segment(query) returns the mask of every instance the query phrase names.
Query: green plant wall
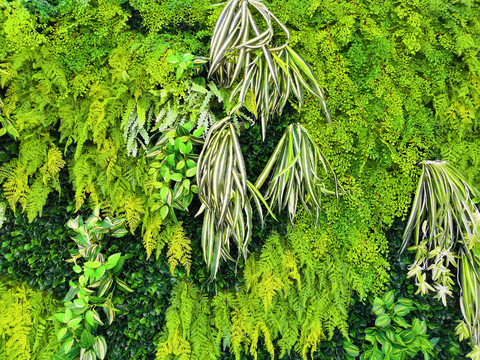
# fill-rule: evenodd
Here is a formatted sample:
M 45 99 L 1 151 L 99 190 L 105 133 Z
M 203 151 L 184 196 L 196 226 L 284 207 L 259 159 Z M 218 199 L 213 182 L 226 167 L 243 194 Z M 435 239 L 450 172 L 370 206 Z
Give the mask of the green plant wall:
M 170 274 L 166 255 L 171 245 L 152 196 L 157 191 L 149 171 L 153 160 L 145 156 L 140 137 L 131 132 L 132 124 L 146 118 L 145 128 L 153 145 L 158 138 L 154 118 L 166 103 L 161 94 L 167 93 L 174 107 L 192 95 L 192 79 L 206 76 L 206 70 L 188 70 L 177 79 L 175 67 L 166 59 L 171 55 L 190 53 L 201 56 L 208 55 L 210 37 L 222 7 L 211 1 L 150 0 L 46 1 L 4 1 L 0 2 L 0 125 L 7 133 L 0 137 L 0 201 L 8 203 L 7 219 L 0 232 L 3 253 L 10 256 L 0 260 L 0 272 L 21 277 L 63 295 L 71 273 L 62 261 L 68 259 L 68 249 L 73 246 L 63 225 L 67 220 L 50 207 L 63 199 L 67 218 L 101 203 L 103 215 L 125 217 L 132 237 L 112 243 L 111 252 L 129 253 L 135 269 L 126 271 L 138 296 L 125 294 L 122 311 L 128 318 L 128 330 L 121 331 L 127 320 L 118 319 L 106 333 L 112 338 L 120 331 L 124 340 L 111 340 L 116 358 L 154 358 L 157 344 L 175 340 L 170 335 L 181 286 L 193 286 L 193 299 L 214 299 L 214 306 L 219 306 L 223 291 L 229 302 L 223 319 L 213 319 L 212 314 L 204 314 L 212 332 L 191 338 L 188 331 L 181 337 L 192 351 L 210 337 L 218 357 L 233 353 L 277 357 L 284 351 L 306 356 L 327 345 L 321 342 L 347 333 L 352 321 L 347 310 L 352 294 L 365 301 L 383 293 L 387 288 L 392 261 L 387 256 L 392 246 L 385 234 L 397 219 L 406 217 L 420 172 L 416 164 L 425 159 L 443 159 L 460 168 L 474 185 L 478 185 L 480 163 L 478 123 L 480 119 L 480 1 L 365 1 L 272 0 L 265 4 L 290 30 L 290 45 L 312 66 L 324 90 L 333 125 L 328 125 L 319 103 L 310 96 L 299 113 L 291 103 L 282 116 L 270 120 L 265 142 L 257 125 L 241 133 L 240 141 L 252 183 L 266 163 L 286 125 L 297 120 L 305 126 L 334 169 L 344 192 L 337 207 L 336 200 L 324 197 L 319 224 L 301 212 L 293 229 L 284 213 L 276 223 L 270 217 L 264 230 L 254 227 L 250 259 L 245 263 L 222 265 L 216 283 L 210 283 L 201 255 L 200 232 L 201 220 L 193 218 L 200 204 L 194 199 L 188 212 L 177 212 L 193 251 L 189 276 L 180 264 Z M 340 270 L 322 286 L 328 304 L 304 302 L 302 307 L 294 304 L 302 297 L 299 283 L 315 286 L 308 278 L 334 263 Z M 291 316 L 297 310 L 298 334 L 283 334 L 275 305 Z M 331 320 L 320 319 L 315 329 L 307 327 L 309 316 L 336 301 L 338 312 Z M 231 339 L 232 321 L 249 329 L 243 338 Z M 255 320 L 237 320 L 247 305 L 260 316 Z M 292 258 L 276 255 L 271 245 L 278 240 Z M 138 330 L 137 320 L 148 313 L 149 330 Z M 269 294 L 259 294 L 252 285 L 268 281 Z M 34 259 L 24 266 L 14 265 L 27 252 Z M 225 104 L 216 99 L 213 110 L 222 117 Z M 316 261 L 309 265 L 301 251 L 314 252 Z M 137 341 L 148 332 L 146 351 Z M 138 309 L 145 297 L 152 308 Z M 136 139 L 137 150 L 134 156 L 129 138 Z M 167 246 L 154 260 L 158 244 Z M 176 283 L 171 302 L 167 301 L 172 284 Z M 300 231 L 310 235 L 306 239 L 294 237 Z M 198 116 L 186 110 L 178 116 Z M 159 351 L 159 358 L 175 357 Z M 192 320 L 186 312 L 183 326 Z M 51 261 L 55 264 L 47 268 L 42 261 Z M 160 290 L 161 295 L 156 301 L 151 297 Z M 148 260 L 143 245 L 152 254 Z M 285 279 L 287 268 L 294 273 Z M 275 259 L 265 265 L 265 258 Z

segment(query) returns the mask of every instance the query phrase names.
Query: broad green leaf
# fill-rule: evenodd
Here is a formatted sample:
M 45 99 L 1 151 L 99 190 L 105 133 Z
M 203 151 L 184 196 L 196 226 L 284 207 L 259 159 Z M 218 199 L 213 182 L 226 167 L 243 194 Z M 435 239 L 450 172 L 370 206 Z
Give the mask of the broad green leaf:
M 180 170 L 185 167 L 185 161 L 181 160 L 183 161 L 179 161 L 176 166 L 176 168 L 175 166 L 176 170 Z
M 417 335 L 416 332 L 410 329 L 409 329 L 401 332 L 400 335 L 402 339 L 407 345 L 413 341 Z
M 65 313 L 58 313 L 54 314 L 54 317 L 59 321 L 62 323 L 67 323 L 69 320 L 66 321 L 65 318 Z
M 394 291 L 392 290 L 390 291 L 388 291 L 383 297 L 383 301 L 388 309 L 390 309 L 393 307 L 394 297 Z
M 78 307 L 84 307 L 86 304 L 84 300 L 80 298 L 78 298 L 73 301 L 73 303 Z
M 195 167 L 193 167 L 189 169 L 186 172 L 186 176 L 189 177 L 194 177 L 192 176 L 196 175 L 197 168 Z
M 94 322 L 92 314 L 92 311 L 90 310 L 88 310 L 85 315 L 85 318 L 86 322 L 92 326 L 94 326 Z
M 86 329 L 84 329 L 81 336 L 80 340 L 80 344 L 82 348 L 89 348 L 95 343 L 95 339 L 90 332 Z
M 101 265 L 103 266 L 98 267 L 95 272 L 95 278 L 97 281 L 100 280 L 105 273 L 106 269 L 105 270 L 105 266 Z
M 110 288 L 113 282 L 112 278 L 110 276 L 109 278 L 103 279 L 98 289 L 98 296 L 102 297 L 105 296 Z M 118 262 L 117 263 L 118 265 Z
M 179 173 L 173 173 L 170 175 L 170 179 L 174 181 L 178 181 L 177 182 L 182 180 L 183 178 L 181 174 Z
M 394 316 L 393 319 L 394 322 L 399 325 L 405 328 L 407 328 L 411 326 L 406 322 L 404 318 L 399 316 Z
M 93 320 L 98 324 L 103 325 L 104 325 L 104 324 L 100 318 L 100 317 L 96 310 L 92 309 L 91 312 Z
M 411 299 L 403 298 L 405 297 L 400 297 L 399 299 L 398 297 L 397 303 L 404 305 L 408 307 L 409 307 L 413 306 L 413 301 Z
M 73 328 L 80 324 L 81 320 L 82 322 L 82 317 L 76 317 L 72 319 L 67 323 L 67 327 L 69 328 Z
M 162 219 L 164 220 L 167 216 L 169 211 L 169 207 L 166 205 L 164 205 L 160 210 L 160 214 Z
M 372 312 L 376 315 L 378 315 L 384 312 L 384 310 L 383 306 L 378 304 L 374 304 L 372 310 Z
M 120 289 L 126 292 L 133 292 L 133 290 L 129 287 L 128 286 L 125 282 L 117 278 L 115 280 L 117 284 L 118 284 Z
M 115 313 L 113 309 L 109 306 L 104 306 L 103 309 L 108 321 L 108 324 L 111 325 L 115 317 Z
M 388 314 L 384 313 L 382 313 L 378 315 L 375 322 L 375 325 L 379 327 L 384 327 L 390 324 L 391 320 Z
M 198 128 L 193 132 L 193 136 L 198 137 L 199 137 L 203 134 L 204 130 L 204 127 L 200 127 Z
M 398 304 L 394 307 L 394 311 L 397 316 L 401 316 L 401 317 L 405 316 L 410 312 L 410 308 L 408 306 L 400 304 Z
M 344 342 L 343 345 L 344 349 L 349 356 L 355 357 L 359 356 L 359 354 L 360 352 L 358 347 L 353 344 L 349 342 Z
M 105 268 L 109 270 L 115 267 L 117 263 L 121 256 L 121 253 L 117 253 L 108 257 L 107 264 L 105 264 Z
M 122 269 L 126 259 L 125 256 L 122 256 L 117 263 L 117 264 L 112 270 L 113 273 L 118 275 L 118 274 L 121 270 Z
M 93 350 L 86 350 L 82 355 L 80 358 L 80 360 L 96 360 L 96 356 Z
M 389 329 L 387 329 L 385 333 L 387 340 L 394 344 L 396 343 L 396 334 L 393 330 Z
M 98 261 L 89 261 L 84 264 L 85 268 L 94 269 L 98 268 L 102 263 Z
M 64 344 L 63 347 L 65 354 L 68 354 L 72 348 L 73 344 L 74 344 L 75 340 L 74 338 L 69 338 L 71 339 L 67 339 Z
M 95 343 L 93 344 L 93 348 L 98 358 L 102 360 L 106 358 L 105 357 L 107 352 L 107 345 L 104 337 L 102 336 L 97 336 L 95 339 Z
M 387 340 L 387 342 L 386 340 L 382 346 L 382 349 L 384 353 L 389 355 L 393 353 L 394 348 L 391 343 Z
M 57 333 L 57 338 L 59 342 L 60 342 L 67 338 L 68 337 L 68 333 L 69 331 L 67 327 L 63 328 L 61 328 Z

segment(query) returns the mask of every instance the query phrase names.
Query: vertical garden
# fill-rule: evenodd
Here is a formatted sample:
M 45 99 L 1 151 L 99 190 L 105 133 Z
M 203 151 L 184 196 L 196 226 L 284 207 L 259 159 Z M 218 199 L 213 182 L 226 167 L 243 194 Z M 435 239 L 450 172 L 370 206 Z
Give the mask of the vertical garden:
M 476 0 L 377 1 L 259 0 L 0 0 L 0 359 L 192 359 L 480 359 L 480 211 L 480 89 L 480 2 Z

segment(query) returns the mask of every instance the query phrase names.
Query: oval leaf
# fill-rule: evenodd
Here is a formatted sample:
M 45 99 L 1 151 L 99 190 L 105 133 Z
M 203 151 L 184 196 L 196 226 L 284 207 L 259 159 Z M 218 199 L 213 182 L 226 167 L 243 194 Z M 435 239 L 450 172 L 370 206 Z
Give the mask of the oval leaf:
M 93 348 L 98 358 L 102 360 L 105 358 L 107 351 L 107 345 L 104 337 L 102 336 L 97 336 L 95 339 L 95 343 L 93 344 Z
M 83 348 L 88 348 L 92 346 L 95 342 L 95 339 L 91 333 L 86 329 L 84 329 L 81 336 L 80 341 L 80 346 Z
M 377 316 L 375 323 L 376 326 L 380 327 L 384 327 L 390 324 L 391 320 L 387 313 L 381 313 L 381 314 Z

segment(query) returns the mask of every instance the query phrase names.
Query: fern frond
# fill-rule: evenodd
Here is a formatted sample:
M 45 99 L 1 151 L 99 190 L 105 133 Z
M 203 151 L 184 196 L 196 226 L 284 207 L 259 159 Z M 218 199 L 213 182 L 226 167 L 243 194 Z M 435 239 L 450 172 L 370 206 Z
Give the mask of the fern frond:
M 27 215 L 29 222 L 32 222 L 37 216 L 41 216 L 43 208 L 47 201 L 48 196 L 51 191 L 51 188 L 45 185 L 41 179 L 37 178 L 33 183 L 28 194 L 26 201 L 26 208 Z
M 169 249 L 167 255 L 171 273 L 174 274 L 175 269 L 178 264 L 181 264 L 186 270 L 188 275 L 190 273 L 191 261 L 191 241 L 185 234 L 183 230 L 182 223 L 180 222 L 173 227 L 169 242 Z
M 2 166 L 0 177 L 0 180 L 6 178 L 7 178 L 3 185 L 5 197 L 11 208 L 15 211 L 16 204 L 19 203 L 24 211 L 27 204 L 27 198 L 30 191 L 28 183 L 28 173 L 26 168 L 16 160 L 12 160 L 9 164 Z
M 157 242 L 159 239 L 160 230 L 162 223 L 162 219 L 159 213 L 155 213 L 146 218 L 143 223 L 143 241 L 147 254 L 147 258 L 149 258 L 154 250 L 155 250 L 157 246 Z

